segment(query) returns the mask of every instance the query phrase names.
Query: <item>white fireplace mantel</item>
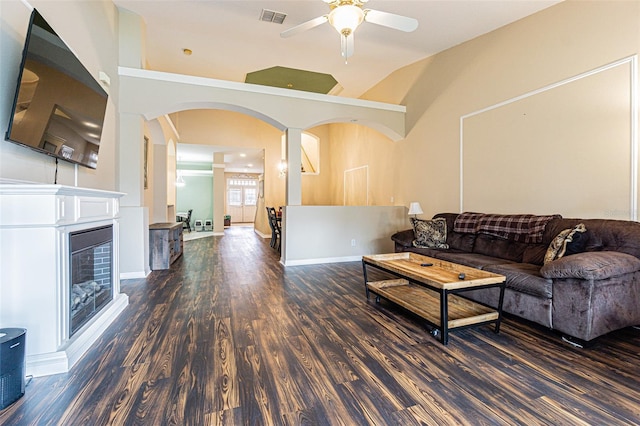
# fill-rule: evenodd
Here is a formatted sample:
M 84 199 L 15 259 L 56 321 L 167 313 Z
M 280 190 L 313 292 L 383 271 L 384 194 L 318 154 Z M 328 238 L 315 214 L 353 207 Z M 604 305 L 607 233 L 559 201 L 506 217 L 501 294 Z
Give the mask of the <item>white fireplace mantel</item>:
M 123 310 L 128 304 L 128 295 L 120 293 L 119 266 L 119 200 L 123 193 L 58 185 L 22 184 L 12 184 L 0 183 L 0 328 L 17 327 L 26 329 L 26 353 L 27 375 L 39 376 L 67 372 Z M 77 332 L 69 338 L 69 233 L 107 225 L 113 225 L 113 300 Z

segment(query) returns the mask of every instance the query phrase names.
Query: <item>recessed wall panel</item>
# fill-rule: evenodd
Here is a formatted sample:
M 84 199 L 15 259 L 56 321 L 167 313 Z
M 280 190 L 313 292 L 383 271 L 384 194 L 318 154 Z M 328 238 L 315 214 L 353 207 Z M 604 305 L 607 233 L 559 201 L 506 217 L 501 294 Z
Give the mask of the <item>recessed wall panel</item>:
M 633 111 L 632 81 L 633 61 L 624 61 L 614 66 L 608 67 L 548 87 L 466 116 L 461 120 L 462 176 L 461 206 L 463 210 L 506 213 L 560 213 L 565 216 L 628 219 L 632 216 L 631 200 L 635 178 L 632 157 L 634 143 L 632 131 Z

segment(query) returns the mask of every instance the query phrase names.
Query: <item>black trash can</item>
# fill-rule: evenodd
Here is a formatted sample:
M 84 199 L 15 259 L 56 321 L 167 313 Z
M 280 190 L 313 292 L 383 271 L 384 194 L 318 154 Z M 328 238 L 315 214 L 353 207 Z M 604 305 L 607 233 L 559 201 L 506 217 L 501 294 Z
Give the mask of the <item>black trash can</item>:
M 16 401 L 25 394 L 25 355 L 26 329 L 20 328 L 2 328 L 0 331 L 0 409 L 4 409 Z

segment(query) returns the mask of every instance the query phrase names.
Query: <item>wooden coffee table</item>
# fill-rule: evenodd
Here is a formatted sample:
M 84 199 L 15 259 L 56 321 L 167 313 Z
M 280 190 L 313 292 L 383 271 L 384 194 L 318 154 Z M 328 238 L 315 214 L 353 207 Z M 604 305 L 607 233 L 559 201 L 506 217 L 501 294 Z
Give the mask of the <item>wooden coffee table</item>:
M 376 303 L 381 297 L 397 304 L 421 317 L 434 327 L 430 333 L 436 337 L 440 334 L 440 340 L 445 346 L 448 342 L 449 331 L 453 329 L 495 323 L 495 333 L 499 333 L 506 277 L 501 275 L 413 253 L 398 253 L 363 256 L 362 260 L 366 294 L 368 300 L 370 292 L 376 294 Z M 500 290 L 497 310 L 458 295 L 466 291 L 491 288 L 498 286 Z M 386 272 L 396 278 L 379 281 L 369 282 L 367 276 L 367 267 L 372 267 Z

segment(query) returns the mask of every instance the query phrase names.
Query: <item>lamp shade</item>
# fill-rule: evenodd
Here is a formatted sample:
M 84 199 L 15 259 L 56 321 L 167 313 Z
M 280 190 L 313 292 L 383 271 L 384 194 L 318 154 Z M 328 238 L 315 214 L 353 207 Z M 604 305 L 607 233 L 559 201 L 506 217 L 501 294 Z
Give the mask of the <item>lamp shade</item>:
M 423 211 L 419 202 L 411 202 L 409 207 L 409 211 L 408 214 L 410 215 L 414 215 L 423 214 Z

